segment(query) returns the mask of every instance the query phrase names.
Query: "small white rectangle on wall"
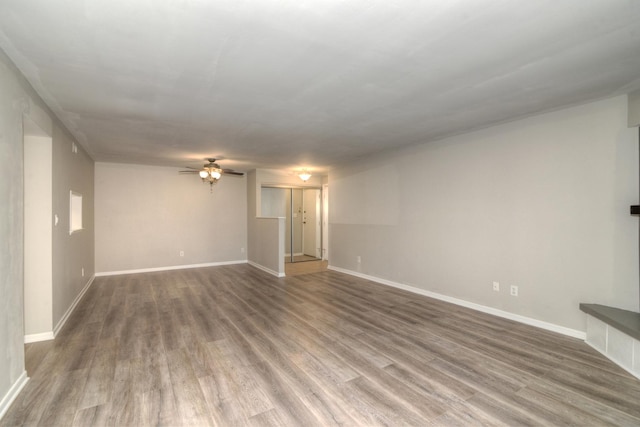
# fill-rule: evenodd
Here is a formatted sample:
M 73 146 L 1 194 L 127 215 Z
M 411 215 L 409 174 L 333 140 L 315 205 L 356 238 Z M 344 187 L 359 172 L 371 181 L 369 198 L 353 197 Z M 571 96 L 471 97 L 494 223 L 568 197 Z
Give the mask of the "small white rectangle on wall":
M 601 352 L 606 354 L 607 342 L 607 325 L 599 320 L 591 316 L 587 316 L 587 342 L 592 346 Z
M 612 327 L 608 327 L 607 348 L 607 353 L 611 359 L 619 363 L 620 365 L 628 370 L 632 370 L 633 359 L 632 361 L 633 353 L 633 343 L 634 339 L 628 335 L 625 334 Z

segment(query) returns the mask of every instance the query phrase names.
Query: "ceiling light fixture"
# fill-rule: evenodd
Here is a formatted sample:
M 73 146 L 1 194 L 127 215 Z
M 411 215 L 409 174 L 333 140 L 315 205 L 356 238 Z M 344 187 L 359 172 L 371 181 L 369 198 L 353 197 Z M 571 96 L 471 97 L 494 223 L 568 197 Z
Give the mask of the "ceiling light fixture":
M 181 174 L 198 174 L 204 183 L 209 183 L 211 192 L 214 184 L 216 184 L 223 174 L 226 174 L 238 176 L 243 176 L 244 172 L 237 172 L 231 169 L 222 169 L 216 162 L 216 158 L 207 158 L 208 163 L 203 165 L 202 169 L 186 166 L 190 170 L 182 170 L 178 172 Z
M 298 175 L 300 179 L 304 182 L 307 182 L 312 175 L 310 174 L 308 170 L 304 169 Z
M 217 168 L 211 167 L 206 167 L 199 171 L 199 175 L 205 183 L 209 182 L 212 191 L 213 185 L 217 183 L 221 176 L 221 170 Z

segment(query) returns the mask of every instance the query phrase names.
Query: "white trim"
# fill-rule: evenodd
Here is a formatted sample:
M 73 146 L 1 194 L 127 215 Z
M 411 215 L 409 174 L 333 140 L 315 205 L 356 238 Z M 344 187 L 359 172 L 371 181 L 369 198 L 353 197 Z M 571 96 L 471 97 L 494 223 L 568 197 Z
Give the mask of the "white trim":
M 186 269 L 208 267 L 228 265 L 238 264 L 242 264 L 247 263 L 247 260 L 235 260 L 233 261 L 228 261 L 207 263 L 186 265 L 182 265 L 159 267 L 139 269 L 127 270 L 104 272 L 100 272 L 95 274 L 96 277 L 111 276 L 115 275 L 132 274 L 163 271 Z
M 608 352 L 605 352 L 595 346 L 589 342 L 590 341 L 585 340 L 585 343 L 613 362 L 620 367 L 630 374 L 639 379 L 640 379 L 640 374 L 637 372 L 635 372 L 631 369 L 630 369 L 622 363 L 613 358 Z M 606 325 L 607 327 L 610 325 Z M 607 335 L 608 337 L 608 332 Z M 632 357 L 633 359 L 633 354 Z
M 80 301 L 95 279 L 96 275 L 93 275 L 85 285 L 78 295 L 76 297 L 70 306 L 64 314 L 60 320 L 54 328 L 53 332 L 54 338 L 58 334 Z
M 26 369 L 11 387 L 5 395 L 0 402 L 0 421 L 6 413 L 13 402 L 17 397 L 28 381 L 28 379 Z
M 29 334 L 24 336 L 24 342 L 25 344 L 44 341 L 52 340 L 56 337 L 55 336 L 52 330 L 48 332 L 33 334 Z
M 279 278 L 285 277 L 285 273 L 279 273 L 274 270 L 268 268 L 252 261 L 248 261 L 248 264 L 254 267 L 266 272 Z
M 34 334 L 24 335 L 24 342 L 25 344 L 29 343 L 53 340 L 63 327 L 66 322 L 80 301 L 95 279 L 96 275 L 93 275 L 85 285 L 69 307 L 53 330 L 48 332 Z
M 512 313 L 490 307 L 448 296 L 436 293 L 419 288 L 376 277 L 329 265 L 328 269 L 358 277 L 389 286 L 405 290 L 414 293 L 422 295 L 479 311 L 525 324 L 583 340 L 586 340 L 586 332 L 580 331 L 554 324 Z
M 636 378 L 640 379 L 640 370 L 634 370 L 635 350 L 637 346 L 640 342 L 630 335 L 587 313 L 587 319 L 596 323 L 587 322 L 587 340 L 584 341 L 590 346 Z M 626 362 L 615 357 L 613 351 L 611 351 L 609 338 L 611 330 L 614 330 L 621 334 L 631 342 L 631 351 L 629 355 L 629 361 Z M 592 326 L 593 324 L 604 326 L 604 338 L 605 344 L 604 348 L 600 348 L 593 343 L 593 338 L 597 333 Z

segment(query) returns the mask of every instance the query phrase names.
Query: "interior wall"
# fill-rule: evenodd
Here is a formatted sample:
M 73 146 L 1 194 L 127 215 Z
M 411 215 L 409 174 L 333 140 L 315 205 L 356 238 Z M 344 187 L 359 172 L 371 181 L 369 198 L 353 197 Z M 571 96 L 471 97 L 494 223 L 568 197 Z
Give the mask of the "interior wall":
M 628 95 L 628 127 L 636 127 L 640 126 L 640 89 L 629 94 Z
M 52 137 L 28 135 L 27 124 L 30 120 L 25 116 L 24 157 L 24 300 L 24 309 L 25 335 L 53 333 L 53 245 L 52 238 L 53 234 L 52 207 L 53 200 L 51 179 L 45 179 L 52 176 Z
M 284 253 L 285 217 L 263 217 L 256 213 L 262 212 L 262 194 L 259 175 L 260 171 L 252 170 L 247 175 L 247 218 L 248 262 L 253 265 L 278 277 L 284 276 Z M 271 206 L 269 202 L 265 201 L 266 206 Z
M 132 270 L 227 262 L 238 262 L 246 260 L 247 236 L 246 177 L 223 176 L 210 192 L 210 184 L 204 184 L 198 176 L 179 174 L 177 168 L 107 163 L 97 163 L 95 183 L 96 191 L 96 270 L 101 273 Z
M 0 168 L 3 172 L 0 181 L 0 239 L 2 246 L 0 254 L 0 402 L 11 397 L 9 393 L 20 385 L 21 379 L 25 376 L 24 361 L 23 283 L 23 235 L 23 133 L 22 126 L 23 114 L 29 111 L 29 100 L 18 72 L 4 53 L 0 49 Z M 5 408 L 0 407 L 0 416 Z
M 330 178 L 330 235 L 331 265 L 584 332 L 586 319 L 577 306 L 581 302 L 605 304 L 633 310 L 638 310 L 638 219 L 629 215 L 629 206 L 638 202 L 638 152 L 637 129 L 627 129 L 627 100 L 623 96 L 514 122 L 480 131 L 377 156 L 332 171 Z M 508 295 L 511 284 L 519 287 L 519 297 Z M 492 281 L 499 281 L 501 288 L 498 293 L 492 290 Z
M 69 209 L 69 192 L 72 187 L 79 186 L 83 189 L 88 205 L 85 212 L 85 231 L 81 240 L 73 241 L 67 229 L 54 225 L 52 239 L 52 313 L 54 326 L 70 308 L 82 288 L 88 284 L 94 272 L 93 255 L 93 161 L 73 139 L 24 78 L 4 52 L 0 51 L 0 166 L 3 171 L 3 178 L 0 183 L 0 240 L 3 246 L 0 252 L 0 348 L 0 414 L 26 379 L 24 362 L 24 175 L 23 117 L 27 116 L 45 133 L 52 136 L 52 156 L 51 175 L 41 177 L 52 184 L 52 208 L 63 223 Z M 57 153 L 61 150 L 71 150 L 72 142 L 77 148 L 75 162 L 68 162 Z M 71 268 L 77 260 L 85 266 L 85 278 L 79 278 L 80 270 Z
M 248 216 L 247 221 L 249 254 L 248 259 L 252 264 L 260 266 L 275 275 L 284 276 L 284 259 L 285 247 L 284 243 L 286 230 L 284 218 L 267 218 L 262 211 L 263 206 L 262 199 L 262 186 L 303 186 L 318 187 L 322 185 L 322 176 L 313 175 L 305 184 L 297 175 L 284 171 L 264 169 L 250 171 L 247 176 L 247 200 Z M 265 206 L 269 206 L 268 202 Z
M 84 149 L 61 126 L 53 126 L 53 212 L 58 218 L 58 224 L 53 226 L 53 319 L 54 331 L 60 327 L 60 323 L 80 293 L 87 285 L 95 274 L 95 257 L 94 253 L 95 243 L 94 210 L 94 162 Z M 83 229 L 70 234 L 70 191 L 82 194 L 82 209 Z
M 261 196 L 262 216 L 265 217 L 273 217 L 271 218 L 281 217 L 285 218 L 285 226 L 284 247 L 285 255 L 291 254 L 291 189 L 283 188 L 263 187 L 261 190 Z

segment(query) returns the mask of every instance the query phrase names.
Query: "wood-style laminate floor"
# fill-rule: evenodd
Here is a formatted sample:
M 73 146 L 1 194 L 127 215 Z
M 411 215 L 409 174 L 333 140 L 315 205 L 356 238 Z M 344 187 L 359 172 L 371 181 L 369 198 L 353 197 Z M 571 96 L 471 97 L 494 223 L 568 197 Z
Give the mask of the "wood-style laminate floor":
M 31 378 L 2 421 L 0 425 L 76 425 L 80 426 L 173 425 L 265 426 L 384 425 L 448 426 L 453 425 L 575 425 L 579 426 L 640 425 L 640 382 L 580 341 L 331 271 L 277 279 L 248 265 L 230 266 L 97 278 L 56 340 L 27 346 L 28 371 Z
M 285 276 L 293 276 L 305 274 L 322 272 L 327 270 L 328 266 L 328 261 L 324 260 L 313 260 L 315 261 L 310 261 L 291 263 L 285 263 Z

